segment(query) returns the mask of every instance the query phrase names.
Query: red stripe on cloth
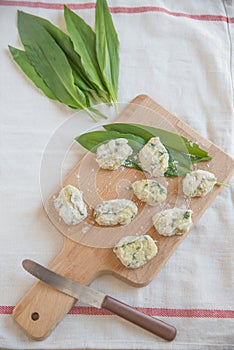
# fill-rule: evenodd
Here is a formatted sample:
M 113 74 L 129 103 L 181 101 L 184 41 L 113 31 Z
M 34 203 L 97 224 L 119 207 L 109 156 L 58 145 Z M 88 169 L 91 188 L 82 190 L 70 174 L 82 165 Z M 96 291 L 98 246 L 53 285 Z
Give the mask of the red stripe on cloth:
M 145 312 L 153 316 L 178 317 L 199 318 L 234 318 L 234 310 L 211 309 L 181 309 L 159 308 L 143 308 L 145 309 L 138 308 L 139 311 Z
M 15 306 L 7 306 L 3 305 L 2 307 L 0 304 L 0 314 L 4 314 L 4 315 L 8 314 L 12 314 L 14 307 Z
M 229 18 L 225 16 L 217 15 L 207 15 L 209 14 L 204 15 L 186 14 L 187 13 L 176 12 L 170 11 L 164 8 L 152 6 L 144 6 L 140 7 L 118 7 L 110 8 L 110 11 L 114 13 L 136 13 L 155 12 L 159 12 L 167 14 L 176 17 L 182 17 L 196 20 L 207 21 L 215 21 L 234 22 L 234 18 Z
M 136 309 L 147 314 L 152 316 L 171 317 L 175 317 L 198 318 L 234 318 L 234 310 L 230 310 L 208 309 L 181 309 L 159 308 L 145 308 L 137 307 Z M 103 309 L 99 309 L 92 307 L 79 306 L 75 306 L 70 310 L 69 314 L 76 315 L 110 315 L 110 312 Z
M 151 12 L 157 12 L 164 13 L 176 17 L 180 17 L 203 21 L 210 21 L 223 22 L 234 23 L 234 18 L 229 18 L 225 16 L 219 15 L 212 15 L 206 14 L 202 15 L 190 14 L 183 13 L 170 11 L 164 8 L 153 6 L 139 6 L 137 7 L 110 7 L 110 11 L 113 13 L 122 13 L 131 14 Z M 0 6 L 9 6 L 26 7 L 35 8 L 54 9 L 59 10 L 63 9 L 64 4 L 56 3 L 51 3 L 24 1 L 0 0 Z M 74 10 L 79 10 L 92 9 L 96 7 L 94 1 L 89 3 L 79 4 L 69 3 L 65 5 Z
M 64 5 L 65 4 L 53 3 L 36 2 L 28 1 L 22 1 L 0 0 L 0 6 L 11 6 L 24 7 L 37 8 L 52 9 L 59 10 L 63 9 Z M 95 3 L 87 3 L 83 4 L 67 4 L 65 5 L 72 9 L 77 9 L 81 10 L 86 9 L 90 9 L 95 8 Z
M 195 318 L 234 318 L 234 310 L 210 309 L 183 309 L 161 308 L 147 308 L 137 307 L 136 309 L 149 315 L 154 316 L 166 317 Z M 74 306 L 69 313 L 71 315 L 81 315 L 100 316 L 111 315 L 111 313 L 104 309 L 98 309 L 94 307 L 84 306 Z M 13 313 L 14 306 L 6 306 L 2 305 L 4 306 L 0 306 L 0 314 L 5 315 L 9 315 Z

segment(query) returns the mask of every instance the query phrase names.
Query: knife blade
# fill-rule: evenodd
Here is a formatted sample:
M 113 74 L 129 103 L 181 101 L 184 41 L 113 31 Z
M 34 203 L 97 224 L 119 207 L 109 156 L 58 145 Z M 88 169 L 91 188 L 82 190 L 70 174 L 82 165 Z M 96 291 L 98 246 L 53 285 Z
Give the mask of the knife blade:
M 151 316 L 141 312 L 130 306 L 118 300 L 87 286 L 82 285 L 79 283 L 54 272 L 31 260 L 25 259 L 22 263 L 24 269 L 38 279 L 56 289 L 85 303 L 93 306 L 97 308 L 103 308 L 117 315 L 166 340 L 171 341 L 176 337 L 176 328 L 169 324 Z

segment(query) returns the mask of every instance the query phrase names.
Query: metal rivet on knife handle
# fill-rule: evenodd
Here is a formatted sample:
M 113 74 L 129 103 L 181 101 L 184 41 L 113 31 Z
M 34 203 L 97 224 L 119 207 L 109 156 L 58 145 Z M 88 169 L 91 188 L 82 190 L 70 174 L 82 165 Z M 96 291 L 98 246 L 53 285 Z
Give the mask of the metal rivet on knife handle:
M 126 304 L 123 303 L 107 295 L 103 300 L 102 307 L 135 324 L 160 337 L 166 340 L 171 341 L 176 337 L 176 328 L 158 319 L 154 318 L 135 309 Z

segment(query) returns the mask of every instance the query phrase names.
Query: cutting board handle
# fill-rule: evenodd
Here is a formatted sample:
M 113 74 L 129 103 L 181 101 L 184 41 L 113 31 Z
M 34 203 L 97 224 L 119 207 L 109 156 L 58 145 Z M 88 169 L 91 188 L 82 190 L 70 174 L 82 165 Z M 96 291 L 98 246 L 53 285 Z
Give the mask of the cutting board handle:
M 42 282 L 38 281 L 28 291 L 15 307 L 13 311 L 13 318 L 21 327 L 29 335 L 37 340 L 41 340 L 47 337 L 55 327 L 68 312 L 76 302 L 77 300 L 48 286 Z M 52 270 L 74 280 L 86 285 L 90 284 L 99 273 L 100 267 L 93 258 L 94 248 L 81 246 L 83 247 L 79 251 L 78 243 L 65 238 L 63 248 L 57 256 L 52 262 L 49 267 Z M 89 265 L 94 261 L 93 266 Z

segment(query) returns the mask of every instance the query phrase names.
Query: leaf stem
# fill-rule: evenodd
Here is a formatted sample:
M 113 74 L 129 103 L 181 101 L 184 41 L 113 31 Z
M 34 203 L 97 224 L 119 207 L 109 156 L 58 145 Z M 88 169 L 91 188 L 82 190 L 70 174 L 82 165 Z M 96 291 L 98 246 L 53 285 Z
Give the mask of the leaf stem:
M 94 122 L 95 122 L 99 121 L 97 119 L 91 111 L 90 113 L 90 108 L 83 107 L 82 109 L 91 117 Z
M 94 113 L 100 117 L 104 119 L 107 119 L 108 117 L 96 109 L 92 107 L 88 108 Z
M 219 186 L 230 187 L 230 185 L 226 183 L 218 182 L 216 182 L 216 185 Z

